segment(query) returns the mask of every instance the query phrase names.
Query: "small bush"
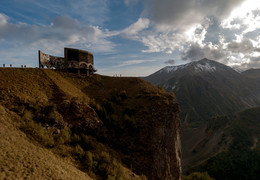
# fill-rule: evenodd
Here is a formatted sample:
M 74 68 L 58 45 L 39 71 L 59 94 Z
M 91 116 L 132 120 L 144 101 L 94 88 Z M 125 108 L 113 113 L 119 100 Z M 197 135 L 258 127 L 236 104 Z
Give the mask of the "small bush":
M 33 139 L 34 139 L 39 142 L 43 145 L 47 147 L 53 147 L 54 143 L 54 139 L 53 139 L 52 135 L 51 135 L 46 131 L 44 129 L 40 123 L 37 123 L 32 120 L 29 120 L 29 118 L 21 128 L 25 133 Z M 28 116 L 27 114 L 26 116 Z
M 65 144 L 70 142 L 71 138 L 71 132 L 70 130 L 66 125 L 61 131 L 57 138 L 57 143 L 60 144 Z
M 127 99 L 127 94 L 125 90 L 121 90 L 123 91 L 120 91 L 119 95 L 121 99 L 122 101 L 123 99 L 123 101 Z
M 75 145 L 80 144 L 81 139 L 79 135 L 74 133 L 71 137 L 70 142 L 73 146 L 77 146 Z
M 104 152 L 102 152 L 101 155 L 101 162 L 104 163 L 110 163 L 111 162 L 111 158 L 109 154 L 110 153 Z
M 85 165 L 87 170 L 90 171 L 92 171 L 95 167 L 94 168 L 94 163 L 93 154 L 89 151 L 87 151 L 85 155 L 86 156 L 85 159 L 84 165 Z
M 80 143 L 84 150 L 89 150 L 93 148 L 92 142 L 90 138 L 86 135 L 82 134 L 81 136 L 81 140 Z
M 32 120 L 34 116 L 32 112 L 30 111 L 26 111 L 28 110 L 24 111 L 23 119 L 26 121 L 31 121 Z
M 104 108 L 107 113 L 111 115 L 112 114 L 116 111 L 115 110 L 113 103 L 110 101 L 106 100 L 103 105 Z
M 147 180 L 147 177 L 144 175 L 142 175 L 139 177 L 143 180 Z
M 81 159 L 83 158 L 85 154 L 83 149 L 80 145 L 76 145 L 74 150 L 74 154 Z
M 200 172 L 193 172 L 193 173 L 187 176 L 183 176 L 182 179 L 183 180 L 213 180 L 215 179 L 211 178 L 207 172 L 202 173 Z

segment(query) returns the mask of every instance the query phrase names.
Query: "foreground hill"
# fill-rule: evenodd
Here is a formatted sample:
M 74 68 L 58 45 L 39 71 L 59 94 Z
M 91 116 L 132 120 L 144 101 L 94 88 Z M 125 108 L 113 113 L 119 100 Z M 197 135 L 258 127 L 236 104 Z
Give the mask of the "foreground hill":
M 4 115 L 1 119 L 1 123 L 9 122 L 8 128 L 1 128 L 1 134 L 6 134 L 7 139 L 12 133 L 21 136 L 21 140 L 14 139 L 10 144 L 6 145 L 6 140 L 1 140 L 1 155 L 0 161 L 2 166 L 1 177 L 11 176 L 13 178 L 22 175 L 31 178 L 37 177 L 46 172 L 47 179 L 66 179 L 77 174 L 80 179 L 89 176 L 95 179 L 140 179 L 146 176 L 150 179 L 179 179 L 181 174 L 180 149 L 180 122 L 178 114 L 178 106 L 173 95 L 153 86 L 138 78 L 115 78 L 96 75 L 89 78 L 85 77 L 79 77 L 73 74 L 44 69 L 22 69 L 0 68 L 0 104 Z M 29 167 L 26 158 L 16 158 L 29 156 L 28 162 L 32 163 L 34 173 L 27 173 Z M 8 168 L 13 159 L 17 159 L 18 168 Z M 21 148 L 31 147 L 30 152 L 17 150 Z M 57 163 L 44 163 L 47 157 Z M 61 175 L 64 170 L 68 173 L 66 177 Z M 66 166 L 72 166 L 71 171 L 67 171 Z M 38 152 L 44 157 L 40 158 Z
M 62 179 L 92 179 L 85 173 L 76 168 L 76 165 L 71 161 L 59 157 L 50 151 L 35 144 L 29 139 L 26 136 L 23 132 L 19 130 L 19 116 L 0 105 L 0 156 L 1 154 L 0 163 L 1 171 L 0 175 L 0 179 Z
M 211 60 L 203 59 L 202 60 L 179 66 L 169 66 L 164 68 L 145 78 L 144 79 L 155 85 L 159 85 L 169 92 L 175 92 L 177 100 L 180 105 L 180 113 L 182 124 L 182 163 L 185 172 L 189 168 L 198 166 L 203 163 L 209 158 L 229 148 L 232 143 L 233 136 L 228 136 L 227 143 L 220 143 L 226 127 L 221 125 L 226 124 L 227 119 L 219 118 L 217 123 L 221 128 L 208 130 L 211 120 L 220 116 L 224 116 L 243 111 L 243 110 L 260 106 L 260 83 L 259 79 L 260 75 L 260 71 L 256 69 L 254 71 L 253 69 L 240 73 L 227 66 Z M 250 119 L 244 120 L 249 121 Z

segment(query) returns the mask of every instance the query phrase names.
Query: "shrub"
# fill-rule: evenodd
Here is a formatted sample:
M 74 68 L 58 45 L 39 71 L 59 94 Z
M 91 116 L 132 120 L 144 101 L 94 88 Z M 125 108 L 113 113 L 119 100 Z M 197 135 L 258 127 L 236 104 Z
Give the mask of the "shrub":
M 89 150 L 93 148 L 92 142 L 90 138 L 86 135 L 82 134 L 81 136 L 81 140 L 80 143 L 84 150 Z
M 104 152 L 102 152 L 101 155 L 101 162 L 104 163 L 110 163 L 111 162 L 111 158 L 109 154 L 110 153 Z
M 142 175 L 139 177 L 143 180 L 147 180 L 147 177 L 144 175 Z
M 28 120 L 24 122 L 26 123 L 21 126 L 21 130 L 23 130 L 27 135 L 33 139 L 34 139 L 39 142 L 43 145 L 47 147 L 52 147 L 54 145 L 54 141 L 52 136 L 46 131 L 44 129 L 40 123 L 37 123 L 33 121 L 34 120 L 26 119 Z M 30 117 L 30 113 L 26 115 L 27 117 L 28 118 Z
M 26 121 L 31 121 L 33 118 L 34 117 L 32 112 L 27 110 L 24 111 L 23 119 Z
M 57 138 L 57 143 L 60 144 L 65 144 L 70 142 L 71 138 L 71 134 L 70 130 L 66 125 L 61 131 Z
M 81 159 L 83 158 L 85 154 L 83 149 L 80 145 L 76 145 L 74 149 L 74 154 Z
M 79 135 L 74 133 L 71 137 L 71 140 L 70 141 L 73 146 L 77 146 L 75 145 L 80 144 L 81 139 Z
M 112 114 L 116 111 L 115 110 L 113 103 L 110 101 L 106 100 L 103 105 L 104 108 L 107 113 L 111 115 Z
M 183 176 L 182 179 L 183 180 L 213 180 L 215 179 L 211 178 L 207 172 L 202 172 L 204 173 L 198 172 L 193 172 L 193 173 L 187 176 Z
M 87 170 L 90 171 L 92 171 L 94 168 L 94 163 L 93 154 L 89 151 L 87 151 L 85 155 L 85 160 L 84 165 L 85 165 Z
M 125 90 L 121 90 L 123 91 L 120 91 L 119 95 L 121 99 L 121 100 L 125 101 L 123 100 L 127 99 L 127 94 Z

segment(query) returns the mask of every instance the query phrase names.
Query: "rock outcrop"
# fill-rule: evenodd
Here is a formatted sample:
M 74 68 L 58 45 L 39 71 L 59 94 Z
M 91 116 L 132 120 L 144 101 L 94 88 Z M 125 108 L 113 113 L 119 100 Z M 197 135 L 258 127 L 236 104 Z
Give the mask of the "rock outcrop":
M 106 101 L 112 102 L 111 105 L 114 109 L 112 109 L 116 114 L 120 114 L 120 111 L 130 111 L 132 121 L 120 128 L 115 127 L 118 125 L 110 127 L 104 118 L 102 119 L 107 128 L 102 136 L 105 140 L 111 144 L 120 152 L 122 152 L 122 161 L 130 167 L 138 174 L 145 174 L 150 179 L 159 180 L 157 179 L 168 180 L 181 179 L 181 152 L 180 129 L 179 108 L 174 95 L 167 93 L 161 89 L 157 88 L 138 78 L 115 78 L 103 77 L 102 81 L 92 83 L 91 88 L 86 90 L 86 94 L 90 95 L 102 104 L 103 100 L 99 97 L 106 97 Z M 121 101 L 116 98 L 118 92 L 124 92 L 125 98 Z M 106 89 L 106 93 L 104 95 L 104 89 Z M 118 90 L 114 90 L 115 86 Z M 99 85 L 95 87 L 96 83 Z M 125 121 L 122 117 L 122 121 Z

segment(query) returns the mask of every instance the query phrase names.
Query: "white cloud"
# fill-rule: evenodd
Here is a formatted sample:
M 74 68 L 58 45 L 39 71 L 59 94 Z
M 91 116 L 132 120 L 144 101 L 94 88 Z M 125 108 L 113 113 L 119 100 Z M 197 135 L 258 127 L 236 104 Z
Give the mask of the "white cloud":
M 71 47 L 83 49 L 87 49 L 94 53 L 100 52 L 104 53 L 108 53 L 115 52 L 115 44 L 107 39 L 118 34 L 117 32 L 111 32 L 108 30 L 104 30 L 97 26 L 80 26 L 78 21 L 67 16 L 63 16 L 55 17 L 51 23 L 47 26 L 30 25 L 25 23 L 16 24 L 8 22 L 8 18 L 6 15 L 0 14 L 0 41 L 4 42 L 6 48 L 10 54 L 14 52 L 21 51 L 26 52 L 31 55 L 32 55 L 31 51 L 37 52 L 38 49 L 50 54 L 57 55 L 63 55 L 63 47 Z M 5 52 L 5 57 L 1 54 L 3 59 L 6 61 L 13 60 L 20 61 L 17 59 L 22 59 L 24 60 L 26 56 L 25 53 L 20 53 L 21 57 L 16 58 L 9 56 Z M 29 59 L 35 58 L 35 55 Z M 22 47 L 26 47 L 25 49 Z
M 170 29 L 181 29 L 192 26 L 195 24 L 201 23 L 205 17 L 210 16 L 215 16 L 221 18 L 221 19 L 227 16 L 232 9 L 236 6 L 240 5 L 244 0 L 188 0 L 182 0 L 184 1 L 176 0 L 146 0 L 145 6 L 146 8 L 145 14 L 146 12 L 150 16 L 152 21 L 155 22 L 157 29 L 161 30 Z
M 192 0 L 188 1 L 170 0 L 145 0 L 145 8 L 140 19 L 135 23 L 125 29 L 129 35 L 125 37 L 144 43 L 142 44 L 148 48 L 141 51 L 145 53 L 159 53 L 172 54 L 179 50 L 180 58 L 184 60 L 188 60 L 192 61 L 201 59 L 205 57 L 210 59 L 217 60 L 223 63 L 237 65 L 248 64 L 252 63 L 252 59 L 258 56 L 260 44 L 256 39 L 260 32 L 260 1 L 250 0 Z M 140 20 L 146 17 L 149 18 L 149 26 L 143 26 Z
M 6 24 L 7 22 L 7 17 L 5 15 L 0 13 L 0 26 L 2 26 Z
M 122 31 L 122 35 L 125 36 L 131 36 L 136 35 L 141 31 L 148 28 L 150 23 L 149 19 L 145 18 L 139 18 L 138 21 L 137 21 Z
M 138 3 L 140 1 L 138 0 L 124 0 L 125 5 L 128 6 L 134 5 Z
M 146 63 L 154 62 L 156 60 L 142 60 L 137 59 L 133 60 L 129 60 L 121 62 L 120 64 L 115 67 L 122 67 L 134 65 Z
M 96 26 L 79 26 L 78 21 L 67 16 L 60 16 L 54 18 L 53 22 L 48 26 L 38 26 L 26 24 L 13 24 L 5 21 L 6 19 L 0 20 L 3 22 L 1 26 L 0 33 L 0 39 L 10 41 L 8 42 L 18 43 L 29 46 L 31 44 L 35 45 L 33 46 L 39 45 L 39 47 L 51 47 L 54 49 L 59 45 L 68 46 L 75 45 L 83 47 L 87 47 L 97 52 L 110 52 L 114 50 L 113 48 L 115 45 L 110 41 L 106 39 L 117 34 L 114 32 L 110 32 L 107 30 L 102 30 Z M 5 15 L 0 14 L 0 18 Z
M 169 32 L 168 32 L 146 31 L 141 34 L 139 34 L 134 38 L 137 40 L 142 42 L 148 49 L 142 50 L 142 52 L 150 53 L 155 52 L 163 52 L 168 54 L 172 54 L 175 50 L 183 51 L 187 45 L 194 43 L 200 44 L 202 45 L 205 38 L 205 34 L 207 33 L 206 28 L 201 26 L 202 25 L 198 25 L 188 28 L 184 31 L 180 32 L 181 31 Z
M 32 4 L 36 7 L 40 8 L 42 12 L 48 13 L 53 15 L 54 16 L 62 16 L 68 14 L 72 17 L 77 17 L 77 19 L 82 23 L 87 24 L 98 25 L 102 25 L 105 21 L 109 20 L 107 15 L 109 10 L 108 5 L 109 1 L 107 0 L 79 0 L 75 1 L 67 0 L 60 1 L 46 0 L 43 1 L 39 0 L 26 0 L 23 2 L 17 2 L 22 4 L 20 5 L 27 6 L 26 1 L 28 4 Z M 36 21 L 38 21 L 37 18 Z
M 221 24 L 223 28 L 239 29 L 243 30 L 243 34 L 254 31 L 260 28 L 260 1 L 250 0 L 246 0 L 242 5 L 232 11 L 229 17 L 223 20 Z

